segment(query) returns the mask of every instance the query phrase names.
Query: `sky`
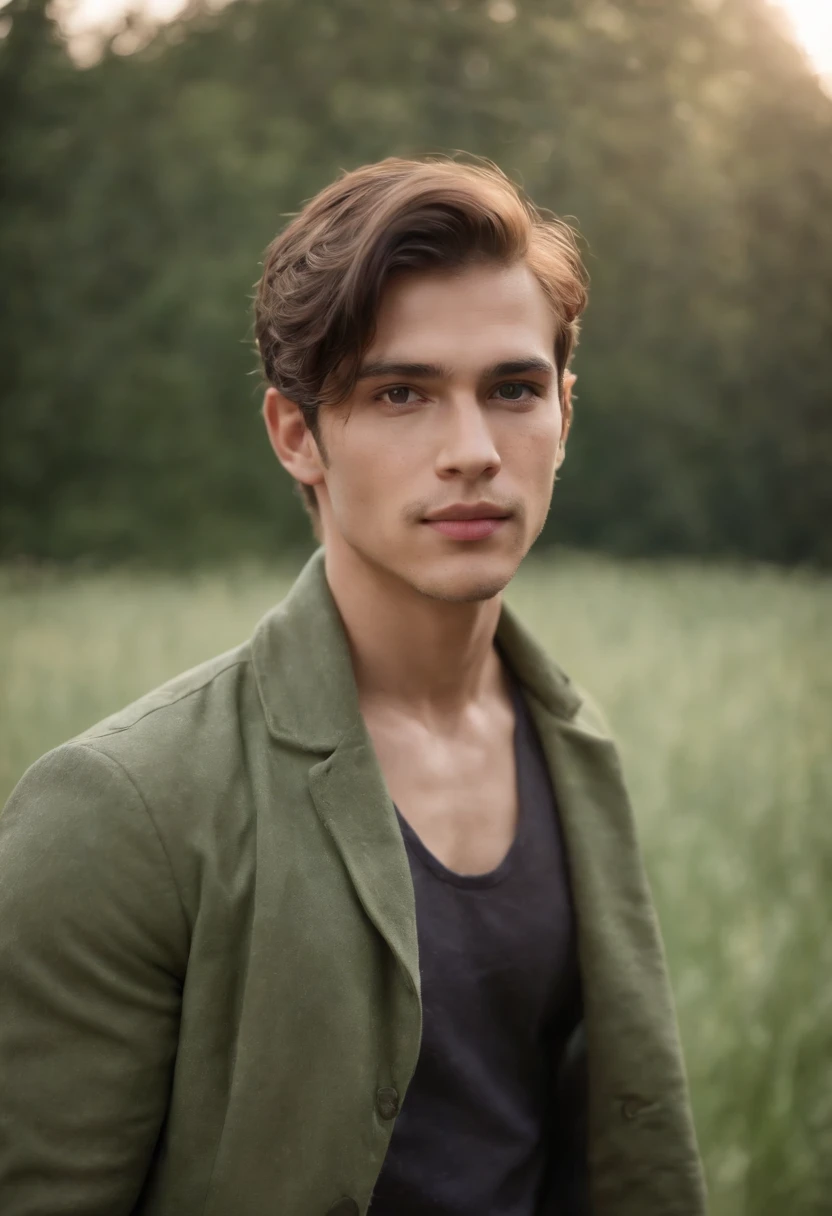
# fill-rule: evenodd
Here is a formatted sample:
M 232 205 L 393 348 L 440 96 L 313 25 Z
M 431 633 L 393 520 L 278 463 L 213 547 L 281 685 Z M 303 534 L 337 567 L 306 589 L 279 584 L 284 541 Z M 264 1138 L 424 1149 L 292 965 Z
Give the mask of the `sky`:
M 792 25 L 795 36 L 814 64 L 816 69 L 821 76 L 832 79 L 832 0 L 777 0 L 778 4 L 785 12 Z
M 140 7 L 155 19 L 164 20 L 174 16 L 184 5 L 184 0 L 56 0 L 56 6 L 62 15 L 61 22 L 70 37 L 80 45 L 89 40 L 97 41 L 96 32 L 117 25 L 122 15 L 129 9 Z M 803 49 L 819 75 L 832 85 L 832 0 L 768 0 L 782 10 L 797 42 Z

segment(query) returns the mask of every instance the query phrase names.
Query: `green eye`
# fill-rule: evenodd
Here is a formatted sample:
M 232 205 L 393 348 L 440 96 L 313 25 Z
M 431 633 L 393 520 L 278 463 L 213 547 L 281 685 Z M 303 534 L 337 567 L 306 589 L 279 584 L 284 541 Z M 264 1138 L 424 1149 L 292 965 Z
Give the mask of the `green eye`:
M 504 383 L 498 388 L 497 393 L 502 399 L 514 401 L 522 399 L 522 395 L 528 386 L 518 383 Z

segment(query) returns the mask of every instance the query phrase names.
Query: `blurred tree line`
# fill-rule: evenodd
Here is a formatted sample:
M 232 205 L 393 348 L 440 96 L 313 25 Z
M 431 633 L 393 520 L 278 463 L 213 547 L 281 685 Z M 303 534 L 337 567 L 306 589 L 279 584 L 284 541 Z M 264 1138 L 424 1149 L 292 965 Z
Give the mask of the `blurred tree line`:
M 832 563 L 832 103 L 762 0 L 237 0 L 216 12 L 203 0 L 154 33 L 132 18 L 89 67 L 73 62 L 43 0 L 11 0 L 0 16 L 0 263 L 6 298 L 0 340 L 0 557 L 183 560 L 278 549 L 306 537 L 306 521 L 260 430 L 260 381 L 251 341 L 250 300 L 262 250 L 290 213 L 339 171 L 387 155 L 459 149 L 493 158 L 542 204 L 577 220 L 585 239 L 593 293 L 575 366 L 579 376 L 576 424 L 546 537 L 619 552 L 736 555 L 781 562 Z

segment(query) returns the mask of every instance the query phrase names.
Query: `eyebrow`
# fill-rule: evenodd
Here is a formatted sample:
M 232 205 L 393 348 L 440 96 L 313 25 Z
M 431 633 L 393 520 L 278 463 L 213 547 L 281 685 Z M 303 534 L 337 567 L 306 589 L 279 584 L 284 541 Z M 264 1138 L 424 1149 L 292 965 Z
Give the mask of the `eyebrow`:
M 379 360 L 364 365 L 360 368 L 357 379 L 362 380 L 383 377 L 400 377 L 404 379 L 440 379 L 449 377 L 449 370 L 441 365 L 415 362 L 399 362 Z M 553 376 L 556 371 L 554 364 L 548 360 L 537 357 L 530 357 L 501 362 L 484 369 L 482 379 L 489 379 L 535 373 Z
M 546 375 L 554 375 L 556 371 L 554 364 L 548 360 L 535 357 L 531 357 L 522 359 L 502 362 L 487 369 L 485 373 L 485 378 L 497 378 L 520 375 L 536 372 Z
M 445 377 L 448 373 L 447 369 L 440 365 L 415 362 L 399 362 L 379 360 L 365 364 L 360 369 L 356 379 L 360 380 L 383 377 L 391 377 L 437 379 Z

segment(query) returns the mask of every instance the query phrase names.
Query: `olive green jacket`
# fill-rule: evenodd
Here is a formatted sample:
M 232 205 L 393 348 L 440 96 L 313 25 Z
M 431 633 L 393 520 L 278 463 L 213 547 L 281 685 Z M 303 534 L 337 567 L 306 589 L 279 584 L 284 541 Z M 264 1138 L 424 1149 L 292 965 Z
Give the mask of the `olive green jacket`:
M 420 1049 L 421 1009 L 414 901 L 405 847 L 359 708 L 348 648 L 318 553 L 247 644 L 174 680 L 37 762 L 22 779 L 0 819 L 0 1207 L 3 1216 L 316 1216 L 365 1213 Z M 505 610 L 497 638 L 525 693 L 548 760 L 565 831 L 577 916 L 588 1066 L 588 1163 L 593 1216 L 698 1216 L 705 1211 L 704 1191 L 663 954 L 614 747 L 583 698 Z

